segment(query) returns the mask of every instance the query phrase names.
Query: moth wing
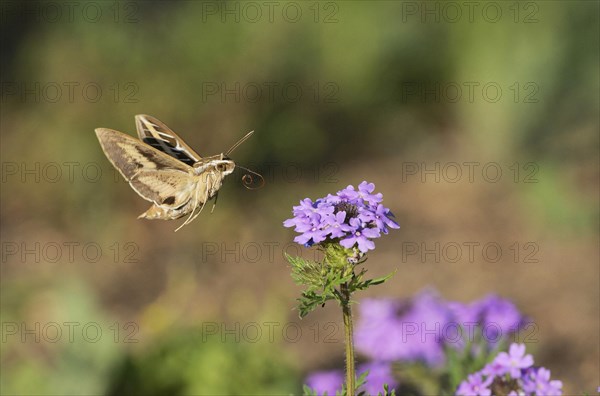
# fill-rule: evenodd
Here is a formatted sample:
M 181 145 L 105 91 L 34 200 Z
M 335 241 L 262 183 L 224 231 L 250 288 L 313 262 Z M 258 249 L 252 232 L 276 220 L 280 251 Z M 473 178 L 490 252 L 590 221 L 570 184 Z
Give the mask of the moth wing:
M 143 170 L 130 180 L 130 184 L 135 191 L 141 196 L 146 199 L 153 202 L 158 206 L 171 208 L 175 209 L 187 203 L 192 197 L 196 190 L 197 183 L 200 181 L 197 177 L 177 170 Z
M 194 169 L 168 155 L 153 148 L 126 134 L 114 130 L 103 128 L 98 128 L 95 131 L 104 152 L 109 160 L 119 171 L 127 181 L 131 181 L 141 170 L 176 170 L 187 173 L 192 173 Z
M 149 145 L 190 166 L 199 161 L 202 157 L 198 154 L 181 139 L 178 135 L 162 122 L 156 118 L 148 115 L 135 115 L 136 127 L 140 140 Z

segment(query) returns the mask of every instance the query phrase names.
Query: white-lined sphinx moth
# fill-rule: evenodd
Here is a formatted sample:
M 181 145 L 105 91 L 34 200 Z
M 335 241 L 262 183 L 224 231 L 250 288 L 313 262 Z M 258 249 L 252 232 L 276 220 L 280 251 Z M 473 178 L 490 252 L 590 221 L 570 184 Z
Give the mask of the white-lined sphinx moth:
M 135 120 L 139 140 L 118 131 L 102 128 L 94 129 L 103 150 L 109 160 L 141 197 L 153 203 L 151 207 L 137 218 L 170 220 L 190 215 L 175 231 L 194 220 L 200 213 L 208 200 L 214 197 L 216 202 L 217 195 L 225 177 L 233 172 L 236 166 L 234 161 L 228 157 L 231 152 L 252 135 L 253 131 L 248 133 L 225 153 L 203 158 L 192 149 L 174 132 L 158 119 L 147 115 L 136 115 Z M 254 172 L 246 170 L 260 176 Z

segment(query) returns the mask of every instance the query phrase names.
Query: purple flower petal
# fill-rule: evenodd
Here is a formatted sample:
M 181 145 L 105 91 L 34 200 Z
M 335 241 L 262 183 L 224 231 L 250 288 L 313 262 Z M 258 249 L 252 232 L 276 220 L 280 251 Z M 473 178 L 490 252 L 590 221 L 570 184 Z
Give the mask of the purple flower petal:
M 333 370 L 327 371 L 316 372 L 310 375 L 306 380 L 306 384 L 320 395 L 324 394 L 325 392 L 329 395 L 335 395 L 337 391 L 341 390 L 344 380 L 344 374 L 339 370 Z

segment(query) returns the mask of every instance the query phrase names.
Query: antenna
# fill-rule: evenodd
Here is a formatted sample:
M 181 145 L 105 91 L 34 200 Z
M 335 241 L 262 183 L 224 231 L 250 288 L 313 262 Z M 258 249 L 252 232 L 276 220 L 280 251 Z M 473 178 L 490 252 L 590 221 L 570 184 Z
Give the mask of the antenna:
M 235 149 L 248 139 L 254 132 L 255 131 L 251 131 L 248 133 L 243 137 L 228 150 L 225 154 L 227 156 L 232 153 Z

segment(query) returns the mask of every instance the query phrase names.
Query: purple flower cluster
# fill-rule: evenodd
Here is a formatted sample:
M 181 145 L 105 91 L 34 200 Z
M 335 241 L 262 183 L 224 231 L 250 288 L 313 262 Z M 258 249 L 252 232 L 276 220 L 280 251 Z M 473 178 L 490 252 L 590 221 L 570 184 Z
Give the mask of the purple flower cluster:
M 293 241 L 308 247 L 326 241 L 338 241 L 343 247 L 351 248 L 357 245 L 362 254 L 374 249 L 375 245 L 372 240 L 388 233 L 388 228 L 399 228 L 398 224 L 392 219 L 393 215 L 390 210 L 381 204 L 383 197 L 381 193 L 373 194 L 375 188 L 374 184 L 364 181 L 359 185 L 357 190 L 351 185 L 333 195 L 318 199 L 314 202 L 309 198 L 300 201 L 300 205 L 293 207 L 293 218 L 287 220 L 283 223 L 285 227 L 295 227 L 295 231 L 301 233 Z
M 472 344 L 472 353 L 476 354 L 484 348 L 490 351 L 502 341 L 506 343 L 512 333 L 519 331 L 529 320 L 521 314 L 514 304 L 508 300 L 492 295 L 468 304 L 444 300 L 431 290 L 425 290 L 409 300 L 377 299 L 365 299 L 358 305 L 359 317 L 354 335 L 356 349 L 372 361 L 360 367 L 359 372 L 370 370 L 366 386 L 367 394 L 376 394 L 382 391 L 384 382 L 395 388 L 399 384 L 392 375 L 391 364 L 395 362 L 421 362 L 433 367 L 442 367 L 446 362 L 447 346 L 463 351 L 467 341 L 478 341 Z M 481 370 L 468 376 L 459 386 L 455 393 L 459 396 L 490 396 L 494 394 L 507 394 L 511 396 L 558 396 L 562 394 L 562 382 L 550 379 L 550 371 L 542 367 L 534 367 L 533 357 L 525 352 L 525 345 L 512 343 L 508 352 L 501 352 Z M 326 392 L 333 396 L 336 390 L 340 390 L 344 380 L 342 371 L 316 372 L 307 378 L 307 384 L 320 393 Z
M 395 361 L 410 362 L 419 361 L 435 368 L 446 364 L 445 348 L 449 346 L 459 350 L 463 349 L 466 341 L 473 341 L 479 337 L 484 341 L 484 345 L 474 344 L 473 354 L 483 347 L 489 350 L 500 341 L 507 340 L 509 335 L 521 329 L 527 321 L 511 301 L 492 295 L 469 304 L 445 301 L 429 289 L 406 301 L 383 299 L 366 299 L 359 304 L 359 318 L 355 332 L 355 348 L 364 355 L 374 360 L 390 362 Z
M 394 389 L 398 384 L 397 380 L 393 377 L 390 364 L 379 362 L 366 363 L 358 367 L 358 376 L 367 371 L 366 383 L 360 388 L 369 395 L 376 395 L 383 392 L 383 387 L 386 383 L 390 389 Z M 330 370 L 312 373 L 306 380 L 306 384 L 320 395 L 326 394 L 329 395 L 335 395 L 337 391 L 341 391 L 344 381 L 344 373 L 340 370 Z
M 550 371 L 542 367 L 533 367 L 533 357 L 525 352 L 525 345 L 512 343 L 508 352 L 500 352 L 493 361 L 487 365 L 480 371 L 470 375 L 459 386 L 456 393 L 459 396 L 491 396 L 493 389 L 500 388 L 510 396 L 562 396 L 562 381 L 550 380 Z

